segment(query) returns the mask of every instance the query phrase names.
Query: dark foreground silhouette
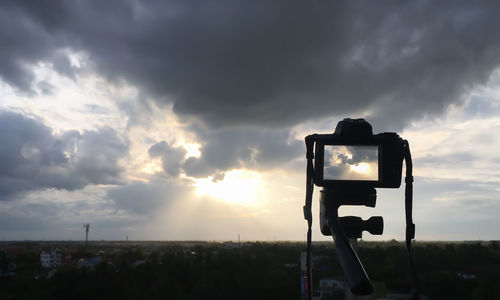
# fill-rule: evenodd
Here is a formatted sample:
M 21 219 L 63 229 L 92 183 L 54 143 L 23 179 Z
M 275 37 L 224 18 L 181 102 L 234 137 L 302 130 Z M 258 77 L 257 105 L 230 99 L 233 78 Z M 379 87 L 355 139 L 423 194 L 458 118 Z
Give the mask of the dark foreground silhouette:
M 15 243 L 2 242 L 0 246 L 0 299 L 300 299 L 300 254 L 304 249 L 304 243 L 219 243 L 185 242 L 89 242 L 89 255 L 92 259 L 82 260 L 85 251 L 82 243 L 70 242 L 39 243 L 35 242 Z M 417 242 L 415 246 L 415 256 L 422 287 L 422 293 L 430 299 L 500 299 L 500 242 L 432 243 Z M 410 290 L 406 251 L 402 243 L 393 242 L 359 242 L 359 253 L 375 285 L 374 299 L 391 293 L 405 293 Z M 331 243 L 314 243 L 313 255 L 317 258 L 313 274 L 313 283 L 316 287 L 322 278 L 342 279 L 342 272 Z M 40 251 L 58 249 L 63 255 L 62 263 L 56 268 L 42 268 L 40 261 Z M 329 299 L 340 299 L 344 294 L 339 291 Z

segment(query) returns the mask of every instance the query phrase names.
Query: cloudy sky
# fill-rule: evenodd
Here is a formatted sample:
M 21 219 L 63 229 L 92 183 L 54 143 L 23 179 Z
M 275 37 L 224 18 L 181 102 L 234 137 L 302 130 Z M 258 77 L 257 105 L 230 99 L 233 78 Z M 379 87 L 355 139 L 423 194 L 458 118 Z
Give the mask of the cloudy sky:
M 500 6 L 492 1 L 411 1 L 311 1 L 307 3 L 299 1 L 0 1 L 0 8 L 0 240 L 76 240 L 84 238 L 83 223 L 91 223 L 90 239 L 125 239 L 210 240 L 243 240 L 304 240 L 306 228 L 301 212 L 305 194 L 305 149 L 303 139 L 308 133 L 330 133 L 343 117 L 366 118 L 376 132 L 392 131 L 409 140 L 414 158 L 414 218 L 417 225 L 417 240 L 500 239 L 500 134 Z M 341 208 L 342 215 L 384 216 L 385 235 L 366 239 L 404 239 L 404 204 L 402 188 L 398 190 L 379 190 L 377 208 Z M 314 196 L 314 240 L 324 240 L 318 228 L 318 187 Z

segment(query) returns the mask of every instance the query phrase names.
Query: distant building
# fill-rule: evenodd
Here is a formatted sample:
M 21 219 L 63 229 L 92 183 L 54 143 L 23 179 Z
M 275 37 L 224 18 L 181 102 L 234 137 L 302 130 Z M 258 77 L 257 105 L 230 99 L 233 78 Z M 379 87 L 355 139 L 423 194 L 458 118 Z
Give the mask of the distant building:
M 223 247 L 227 249 L 239 248 L 241 245 L 239 243 L 235 243 L 230 241 L 226 242 L 224 242 Z
M 313 300 L 331 299 L 333 296 L 336 300 L 338 295 L 342 295 L 345 288 L 345 284 L 342 278 L 337 279 L 331 278 L 320 278 L 319 282 L 319 286 L 314 287 L 314 284 L 312 287 L 312 296 Z M 300 260 L 301 292 L 301 298 L 302 300 L 306 299 L 306 272 L 307 252 L 303 251 L 305 252 L 301 252 Z M 331 258 L 327 256 L 311 256 L 311 269 L 319 269 L 328 263 Z M 313 282 L 312 277 L 312 272 L 311 275 L 311 282 Z
M 62 255 L 60 252 L 56 251 L 46 252 L 47 251 L 42 251 L 40 255 L 40 259 L 42 267 L 47 268 L 55 268 L 61 265 L 62 259 Z
M 97 264 L 101 263 L 101 258 L 99 257 L 95 257 L 91 258 L 83 258 L 79 260 L 77 268 L 84 268 L 93 269 Z
M 67 255 L 62 258 L 61 263 L 63 266 L 67 266 L 72 264 L 72 257 L 71 255 Z

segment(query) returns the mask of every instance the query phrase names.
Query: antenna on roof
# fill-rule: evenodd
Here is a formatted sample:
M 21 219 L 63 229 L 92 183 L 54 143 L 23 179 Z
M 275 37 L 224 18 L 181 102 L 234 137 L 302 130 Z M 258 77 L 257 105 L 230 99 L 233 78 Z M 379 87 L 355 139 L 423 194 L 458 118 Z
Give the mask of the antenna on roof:
M 86 234 L 85 247 L 85 257 L 87 257 L 88 240 L 88 235 L 89 231 L 90 223 L 84 223 L 83 226 L 85 229 Z

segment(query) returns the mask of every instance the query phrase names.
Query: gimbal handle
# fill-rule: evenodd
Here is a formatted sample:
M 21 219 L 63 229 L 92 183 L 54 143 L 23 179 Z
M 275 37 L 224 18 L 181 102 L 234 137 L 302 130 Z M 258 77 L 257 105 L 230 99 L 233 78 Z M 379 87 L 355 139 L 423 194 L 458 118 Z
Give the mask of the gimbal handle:
M 352 293 L 356 295 L 369 295 L 373 293 L 373 287 L 371 282 L 355 251 L 352 247 L 342 228 L 339 220 L 338 211 L 339 206 L 343 204 L 338 198 L 334 200 L 335 193 L 327 190 L 322 190 L 320 194 L 322 198 L 320 201 L 323 206 L 324 204 L 322 218 L 326 219 L 328 227 L 333 237 L 338 257 L 345 276 L 346 281 Z
M 331 214 L 328 217 L 328 223 L 332 234 L 339 259 L 348 285 L 352 293 L 356 295 L 370 295 L 373 291 L 373 287 L 369 278 L 357 255 L 340 227 L 340 223 L 338 217 Z

